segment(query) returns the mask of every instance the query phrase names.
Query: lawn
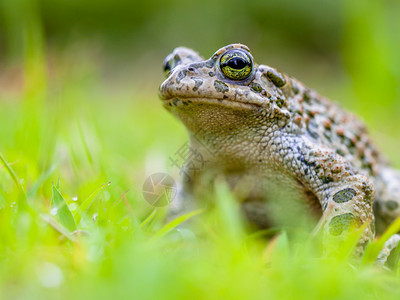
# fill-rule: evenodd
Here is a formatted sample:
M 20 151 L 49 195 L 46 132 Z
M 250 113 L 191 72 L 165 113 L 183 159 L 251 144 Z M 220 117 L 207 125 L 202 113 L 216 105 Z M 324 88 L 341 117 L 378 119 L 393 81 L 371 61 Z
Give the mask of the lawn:
M 397 255 L 388 267 L 376 267 L 374 260 L 386 236 L 378 237 L 361 260 L 353 260 L 350 254 L 357 238 L 357 232 L 335 253 L 324 255 L 319 237 L 311 235 L 305 228 L 286 228 L 275 231 L 254 232 L 242 218 L 237 204 L 223 182 L 219 182 L 209 200 L 214 204 L 204 210 L 192 212 L 169 223 L 165 221 L 167 207 L 155 208 L 145 201 L 141 191 L 146 178 L 153 173 L 166 172 L 179 182 L 179 169 L 169 160 L 188 139 L 183 126 L 161 107 L 157 87 L 163 79 L 161 63 L 166 53 L 154 49 L 149 38 L 141 46 L 145 53 L 130 55 L 138 60 L 130 63 L 126 51 L 122 59 L 115 59 L 93 41 L 82 39 L 65 47 L 46 42 L 39 18 L 33 13 L 20 24 L 18 15 L 3 13 L 9 17 L 10 36 L 25 27 L 22 55 L 1 60 L 0 88 L 0 299 L 295 299 L 400 299 L 400 269 Z M 342 105 L 365 118 L 381 149 L 399 166 L 400 160 L 398 154 L 400 120 L 398 116 L 398 66 L 397 43 L 384 28 L 384 9 L 360 4 L 361 10 L 348 2 L 344 7 L 343 61 L 346 71 L 328 72 L 339 68 L 324 65 L 316 67 L 311 64 L 318 55 L 296 60 L 298 64 L 293 70 L 321 88 L 328 95 L 342 99 Z M 390 230 L 395 233 L 400 226 L 397 222 Z M 286 65 L 295 60 L 294 50 Z M 307 73 L 308 66 L 319 74 Z M 221 38 L 215 33 L 214 39 L 220 43 Z M 214 51 L 209 42 L 204 48 Z M 255 2 L 256 7 L 262 8 L 262 2 Z M 7 2 L 12 13 L 12 0 Z M 256 48 L 256 54 L 261 55 L 262 51 Z

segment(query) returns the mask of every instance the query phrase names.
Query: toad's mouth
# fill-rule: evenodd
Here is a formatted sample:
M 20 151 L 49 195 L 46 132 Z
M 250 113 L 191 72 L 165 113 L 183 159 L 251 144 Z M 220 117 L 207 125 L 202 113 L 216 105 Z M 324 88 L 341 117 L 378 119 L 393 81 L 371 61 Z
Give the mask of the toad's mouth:
M 193 107 L 193 105 L 197 105 L 208 104 L 215 105 L 237 109 L 244 109 L 267 108 L 269 104 L 265 101 L 261 102 L 256 100 L 252 101 L 246 100 L 246 102 L 235 99 L 212 98 L 200 97 L 170 97 L 172 98 L 162 99 L 163 106 L 168 109 L 176 107 L 178 108 Z

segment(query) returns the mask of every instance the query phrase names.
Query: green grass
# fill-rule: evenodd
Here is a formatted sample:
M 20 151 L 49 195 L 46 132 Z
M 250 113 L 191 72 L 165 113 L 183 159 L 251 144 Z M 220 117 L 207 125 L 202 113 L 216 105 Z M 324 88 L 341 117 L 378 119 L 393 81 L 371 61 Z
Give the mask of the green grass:
M 144 179 L 154 172 L 168 172 L 177 180 L 179 171 L 171 166 L 168 161 L 187 139 L 183 127 L 161 107 L 156 93 L 161 76 L 158 61 L 149 65 L 149 71 L 134 67 L 115 80 L 112 66 L 101 66 L 103 59 L 89 43 L 80 48 L 73 46 L 63 51 L 45 49 L 40 19 L 34 9 L 22 9 L 12 1 L 5 1 L 3 7 L 11 50 L 23 49 L 23 59 L 18 60 L 16 84 L 5 84 L 0 76 L 0 195 L 0 299 L 7 299 L 252 299 L 398 299 L 400 295 L 399 264 L 394 260 L 391 270 L 375 266 L 374 259 L 387 235 L 371 244 L 361 263 L 353 260 L 349 255 L 357 237 L 357 233 L 335 253 L 328 256 L 322 254 L 320 239 L 307 233 L 306 228 L 289 228 L 276 234 L 249 231 L 242 219 L 236 203 L 222 183 L 216 186 L 216 193 L 210 196 L 215 205 L 206 210 L 194 212 L 165 224 L 165 208 L 154 209 L 143 198 L 141 192 Z M 365 4 L 360 1 L 345 4 L 344 49 L 343 57 L 351 77 L 353 89 L 333 81 L 325 87 L 334 90 L 331 94 L 351 96 L 349 90 L 354 89 L 354 103 L 343 103 L 368 120 L 381 147 L 387 150 L 398 165 L 398 140 L 376 133 L 383 130 L 393 137 L 398 136 L 396 85 L 392 80 L 397 64 L 397 51 L 385 51 L 399 48 L 395 39 L 386 38 L 383 19 L 390 7 L 370 6 L 372 0 Z M 388 232 L 397 232 L 400 225 L 398 220 Z M 132 82 L 149 82 L 145 88 L 138 84 L 132 86 Z M 177 226 L 186 218 L 190 219 L 186 226 Z M 372 17 L 377 11 L 379 19 Z M 378 81 L 381 88 L 374 86 Z

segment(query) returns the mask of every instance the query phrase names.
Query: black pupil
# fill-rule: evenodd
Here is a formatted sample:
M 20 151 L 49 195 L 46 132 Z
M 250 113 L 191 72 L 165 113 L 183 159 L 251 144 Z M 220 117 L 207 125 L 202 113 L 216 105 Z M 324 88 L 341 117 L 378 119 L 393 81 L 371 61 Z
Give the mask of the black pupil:
M 227 65 L 231 68 L 239 70 L 239 69 L 243 69 L 247 64 L 246 60 L 240 57 L 233 57 L 228 61 Z

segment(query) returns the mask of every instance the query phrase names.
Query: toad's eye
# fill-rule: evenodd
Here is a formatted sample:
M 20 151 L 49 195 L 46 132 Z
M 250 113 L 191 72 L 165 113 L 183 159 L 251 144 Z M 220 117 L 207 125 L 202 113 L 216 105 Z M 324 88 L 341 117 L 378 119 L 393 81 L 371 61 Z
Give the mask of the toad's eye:
M 220 62 L 220 68 L 222 72 L 227 78 L 235 80 L 243 80 L 247 78 L 251 74 L 253 63 L 251 56 L 240 50 L 232 50 L 227 52 L 221 57 Z
M 169 72 L 170 74 L 171 68 L 170 63 L 168 61 L 164 61 L 163 65 L 164 73 L 168 78 Z
M 163 63 L 163 67 L 165 76 L 168 77 L 170 74 L 171 70 L 175 68 L 178 64 L 180 64 L 182 60 L 180 56 L 176 54 L 171 54 L 167 56 Z

